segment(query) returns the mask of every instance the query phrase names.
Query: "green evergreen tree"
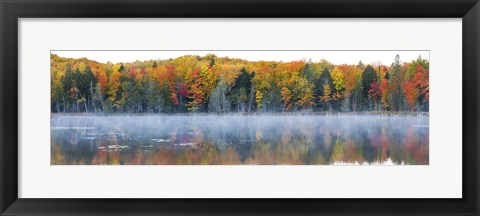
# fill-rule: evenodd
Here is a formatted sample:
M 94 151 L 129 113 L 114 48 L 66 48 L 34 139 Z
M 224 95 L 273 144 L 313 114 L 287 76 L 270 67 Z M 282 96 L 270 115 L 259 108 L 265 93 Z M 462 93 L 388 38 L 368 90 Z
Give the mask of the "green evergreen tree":
M 375 81 L 376 75 L 374 68 L 370 65 L 366 65 L 368 66 L 363 70 L 362 75 L 362 89 L 363 87 L 362 95 L 364 98 L 368 98 L 368 91 L 370 90 L 371 86 L 371 84 Z
M 310 58 L 309 62 L 306 63 L 303 71 L 304 75 L 309 83 L 313 83 L 314 81 L 314 79 L 315 75 L 314 70 L 312 66 L 313 64 Z
M 390 102 L 392 110 L 401 111 L 404 103 L 403 102 L 404 98 L 401 86 L 402 79 L 402 75 L 401 66 L 400 56 L 397 54 L 389 70 L 389 85 L 393 87 L 392 88 L 390 92 Z
M 245 111 L 248 109 L 248 105 L 249 97 L 251 91 L 252 85 L 252 81 L 251 83 L 252 77 L 248 73 L 244 66 L 240 71 L 240 74 L 236 80 L 230 92 L 230 98 L 232 102 L 232 108 L 237 111 Z

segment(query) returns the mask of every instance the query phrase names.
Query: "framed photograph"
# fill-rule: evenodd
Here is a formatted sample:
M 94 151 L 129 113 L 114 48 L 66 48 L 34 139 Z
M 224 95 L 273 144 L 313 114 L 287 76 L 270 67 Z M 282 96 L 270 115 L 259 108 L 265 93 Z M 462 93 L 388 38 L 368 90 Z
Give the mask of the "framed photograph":
M 413 215 L 479 215 L 478 159 L 479 27 L 480 6 L 476 0 L 458 1 L 433 0 L 399 1 L 211 1 L 109 1 L 67 0 L 5 1 L 0 4 L 2 29 L 1 44 L 0 150 L 1 160 L 0 203 L 1 215 L 224 215 Z

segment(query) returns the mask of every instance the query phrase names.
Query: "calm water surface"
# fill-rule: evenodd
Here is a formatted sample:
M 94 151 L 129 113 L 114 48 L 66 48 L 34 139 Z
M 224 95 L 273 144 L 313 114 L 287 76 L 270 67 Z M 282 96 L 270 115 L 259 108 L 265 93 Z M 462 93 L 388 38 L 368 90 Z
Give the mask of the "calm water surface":
M 344 115 L 329 116 L 307 115 L 296 116 L 292 115 L 236 116 L 194 115 L 122 116 L 92 116 L 52 115 L 51 124 L 51 165 L 69 165 L 86 164 L 101 165 L 105 164 L 120 165 L 158 165 L 162 164 L 181 165 L 199 165 L 206 164 L 221 165 L 264 164 L 268 165 L 283 164 L 310 164 L 314 165 L 331 164 L 383 164 L 426 165 L 429 160 L 429 120 L 427 116 L 420 115 L 416 116 Z

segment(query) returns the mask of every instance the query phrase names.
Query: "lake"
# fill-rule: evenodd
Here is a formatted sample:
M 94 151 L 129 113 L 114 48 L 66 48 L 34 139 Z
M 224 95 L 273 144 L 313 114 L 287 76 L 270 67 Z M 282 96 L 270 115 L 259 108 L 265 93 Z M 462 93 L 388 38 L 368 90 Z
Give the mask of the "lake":
M 429 119 L 427 115 L 285 115 L 280 114 L 274 115 L 136 115 L 118 116 L 61 115 L 53 114 L 51 120 L 51 165 L 215 165 L 429 165 Z

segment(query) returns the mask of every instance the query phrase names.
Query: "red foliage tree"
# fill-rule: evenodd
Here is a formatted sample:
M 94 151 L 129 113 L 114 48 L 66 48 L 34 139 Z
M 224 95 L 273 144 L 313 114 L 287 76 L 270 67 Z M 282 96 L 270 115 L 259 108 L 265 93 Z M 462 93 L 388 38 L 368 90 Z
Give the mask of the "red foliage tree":
M 411 78 L 409 78 L 405 83 L 403 93 L 404 93 L 410 108 L 410 111 L 413 111 L 415 108 L 415 104 L 420 94 L 419 90 L 417 87 L 415 80 Z
M 374 78 L 374 82 L 373 82 L 369 85 L 371 86 L 369 91 L 368 92 L 371 96 L 374 102 L 377 103 L 378 99 L 381 98 L 381 93 L 382 95 L 381 88 L 381 87 L 378 82 Z
M 417 65 L 415 69 L 414 78 L 416 86 L 420 89 L 420 94 L 424 95 L 424 102 L 427 102 L 429 99 L 429 72 L 425 68 L 420 65 Z

